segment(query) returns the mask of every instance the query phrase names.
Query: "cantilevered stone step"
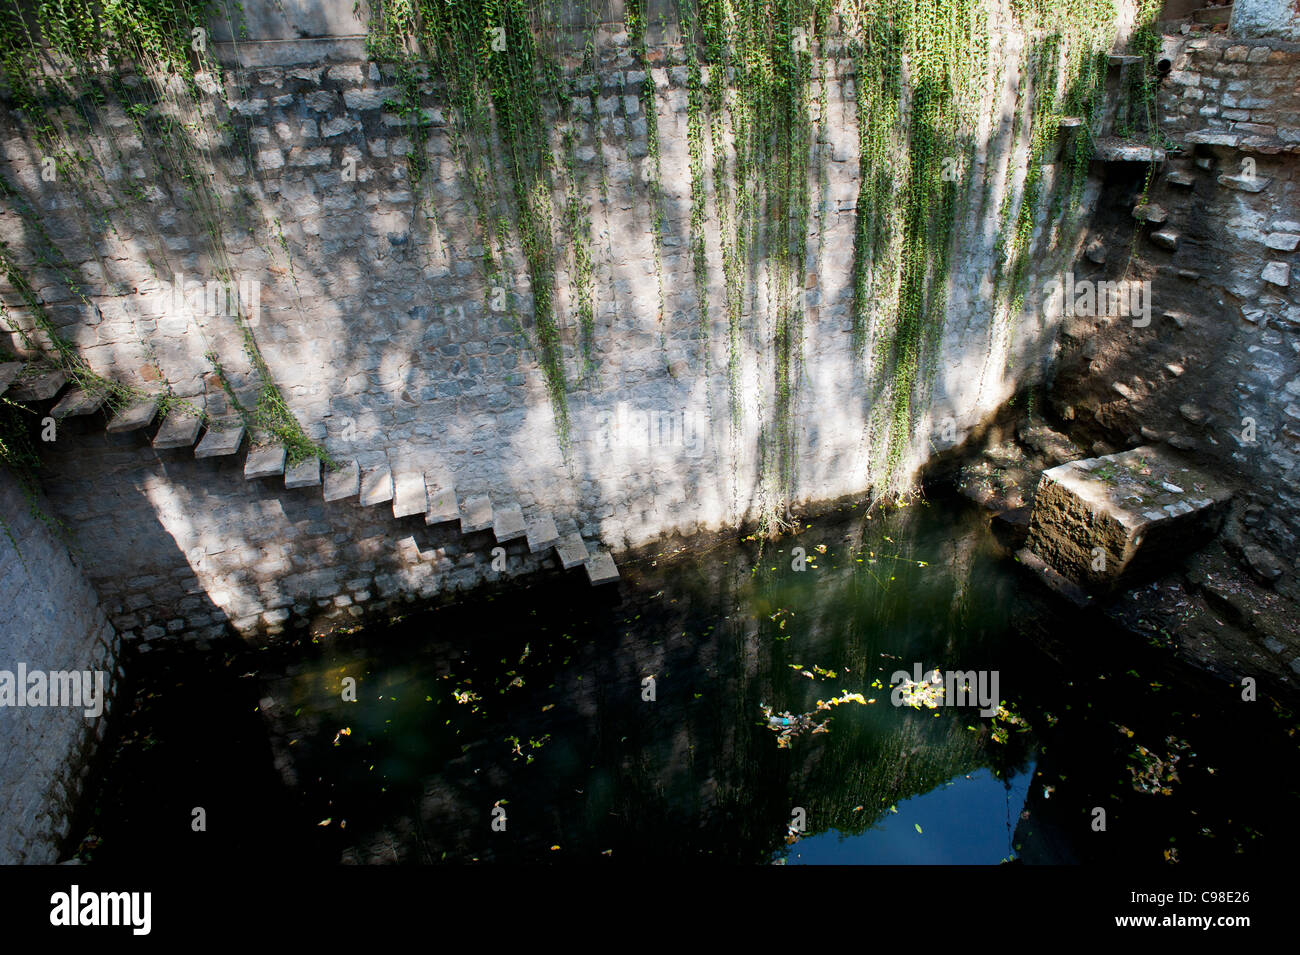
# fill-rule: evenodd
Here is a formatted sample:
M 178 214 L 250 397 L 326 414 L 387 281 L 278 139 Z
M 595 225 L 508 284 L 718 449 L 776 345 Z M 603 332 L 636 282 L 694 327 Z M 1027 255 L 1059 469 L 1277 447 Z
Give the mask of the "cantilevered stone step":
M 586 568 L 590 583 L 596 585 L 608 583 L 618 580 L 620 575 L 612 556 L 608 550 L 601 548 L 586 561 Z
M 285 469 L 285 488 L 290 489 L 296 489 L 321 485 L 321 466 L 319 458 L 311 456 Z
M 197 439 L 202 422 L 201 417 L 177 409 L 169 412 L 163 421 L 153 441 L 153 447 L 158 450 L 175 449 L 193 446 Z
M 1126 66 L 1142 62 L 1142 57 L 1137 55 L 1112 53 L 1107 55 L 1107 59 L 1108 65 L 1115 67 Z
M 68 375 L 63 370 L 53 370 L 19 378 L 11 385 L 7 397 L 17 401 L 43 401 L 54 397 L 68 381 Z
M 245 431 L 242 421 L 237 418 L 228 418 L 212 422 L 203 438 L 195 449 L 195 458 L 207 458 L 233 455 L 237 453 L 242 443 Z
M 4 394 L 12 383 L 16 380 L 21 373 L 24 366 L 22 362 L 15 361 L 0 364 L 0 395 Z
M 425 519 L 428 525 L 460 521 L 461 517 L 454 487 L 450 479 L 426 473 L 425 478 L 428 506 Z
M 463 533 L 472 533 L 487 530 L 493 527 L 493 510 L 489 496 L 481 496 L 467 500 L 461 508 L 461 528 Z
M 359 495 L 360 490 L 360 472 L 358 462 L 352 461 L 337 470 L 327 472 L 324 478 L 323 499 L 328 502 L 344 499 Z
M 251 447 L 245 463 L 244 475 L 247 480 L 284 475 L 287 454 L 286 450 L 282 445 L 276 444 Z
M 74 388 L 62 397 L 51 412 L 51 416 L 60 421 L 65 418 L 93 414 L 102 406 L 107 397 L 107 393 L 103 391 L 90 392 L 80 388 Z
M 559 535 L 553 517 L 549 514 L 545 514 L 529 524 L 526 534 L 530 553 L 540 553 L 554 546 L 559 540 Z
M 426 514 L 428 505 L 427 494 L 423 472 L 414 471 L 397 474 L 394 480 L 393 513 L 395 518 Z
M 495 510 L 493 525 L 494 535 L 499 544 L 525 537 L 526 529 L 522 510 L 518 504 L 509 504 Z
M 556 552 L 565 570 L 584 564 L 588 559 L 589 555 L 585 542 L 577 531 L 564 536 L 556 546 Z
M 1095 141 L 1094 158 L 1104 161 L 1115 162 L 1162 162 L 1166 159 L 1165 149 L 1158 147 L 1154 147 L 1147 143 L 1109 138 L 1102 138 Z
M 1083 124 L 1083 119 L 1078 116 L 1061 116 L 1058 122 L 1058 126 L 1064 129 L 1081 127 Z
M 158 398 L 151 396 L 134 401 L 117 413 L 109 423 L 106 429 L 109 433 L 125 433 L 142 429 L 148 426 L 154 419 L 158 406 Z
M 360 493 L 360 501 L 362 505 L 372 506 L 391 501 L 394 495 L 391 470 L 387 467 L 382 467 L 368 472 L 362 477 Z

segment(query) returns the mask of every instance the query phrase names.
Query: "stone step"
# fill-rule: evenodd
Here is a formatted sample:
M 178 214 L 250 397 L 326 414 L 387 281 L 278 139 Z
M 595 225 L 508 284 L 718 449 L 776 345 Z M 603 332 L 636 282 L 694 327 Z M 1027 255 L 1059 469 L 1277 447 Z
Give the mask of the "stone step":
M 148 427 L 154 419 L 158 408 L 158 399 L 155 395 L 133 401 L 117 413 L 109 423 L 106 429 L 110 434 L 127 433 Z
M 1118 140 L 1113 138 L 1096 139 L 1094 154 L 1095 159 L 1113 162 L 1163 162 L 1166 157 L 1165 150 L 1143 142 Z
M 195 449 L 195 457 L 200 459 L 233 455 L 239 451 L 244 437 L 245 428 L 241 418 L 227 418 L 211 422 L 203 438 Z
M 385 466 L 368 472 L 361 478 L 360 501 L 363 506 L 372 506 L 392 501 L 394 494 L 391 469 Z
M 326 502 L 341 500 L 359 495 L 360 491 L 360 472 L 358 462 L 352 461 L 336 470 L 327 472 L 324 477 L 323 497 Z
M 393 510 L 395 518 L 426 514 L 428 507 L 428 498 L 424 475 L 417 471 L 399 473 L 395 476 L 394 483 Z
M 549 514 L 545 514 L 530 523 L 526 533 L 530 553 L 540 553 L 554 546 L 559 540 L 559 535 L 553 517 Z
M 103 391 L 89 392 L 77 386 L 65 394 L 54 407 L 50 414 L 58 421 L 68 417 L 88 415 L 98 411 L 107 398 L 107 393 Z
M 425 478 L 428 506 L 425 519 L 427 525 L 454 522 L 459 522 L 461 518 L 454 485 L 448 477 L 426 472 Z
M 281 444 L 265 444 L 251 447 L 245 462 L 244 475 L 248 480 L 269 477 L 284 475 L 287 454 L 286 450 Z
M 1192 188 L 1195 184 L 1195 177 L 1186 171 L 1176 170 L 1167 174 L 1166 179 L 1171 185 L 1178 186 L 1184 188 Z
M 600 547 L 586 562 L 586 568 L 590 583 L 594 586 L 613 582 L 618 580 L 620 575 L 610 551 Z
M 1213 130 L 1207 129 L 1189 132 L 1184 135 L 1184 142 L 1191 145 L 1205 145 L 1231 147 L 1236 147 L 1240 145 L 1242 138 L 1240 134 L 1233 133 L 1222 130 Z
M 580 534 L 576 531 L 564 536 L 556 546 L 556 552 L 564 569 L 570 569 L 586 563 L 589 556 L 586 544 Z
M 10 387 L 7 397 L 17 401 L 43 401 L 54 397 L 68 381 L 68 374 L 61 370 L 52 370 L 18 378 Z
M 1147 570 L 1168 570 L 1214 531 L 1231 494 L 1227 487 L 1182 461 L 1176 454 L 1150 445 L 1117 454 L 1074 461 L 1043 472 L 1037 487 L 1025 550 L 1036 556 L 1059 575 L 1092 592 L 1108 592 Z
M 1150 239 L 1156 245 L 1173 252 L 1177 249 L 1180 235 L 1177 231 L 1170 229 L 1162 229 L 1151 234 Z
M 17 361 L 13 361 L 0 364 L 0 395 L 4 394 L 21 373 L 25 363 Z
M 1154 203 L 1143 203 L 1134 207 L 1132 214 L 1136 219 L 1155 225 L 1162 225 L 1167 219 L 1168 214 L 1164 207 Z
M 1272 182 L 1271 178 L 1258 176 L 1237 176 L 1220 175 L 1217 180 L 1220 185 L 1239 191 L 1250 193 L 1257 193 L 1262 191 Z
M 306 458 L 294 465 L 288 466 L 285 471 L 285 489 L 297 489 L 321 485 L 321 464 L 319 458 L 313 456 Z
M 461 518 L 461 529 L 463 533 L 475 533 L 493 528 L 493 508 L 489 497 L 485 495 L 466 500 L 460 508 Z
M 1137 55 L 1112 53 L 1107 55 L 1107 62 L 1110 67 L 1119 67 L 1128 66 L 1142 62 L 1142 57 Z
M 493 530 L 496 539 L 500 544 L 526 537 L 526 527 L 521 507 L 517 504 L 512 503 L 498 508 L 494 512 Z
M 1059 127 L 1067 129 L 1082 127 L 1084 122 L 1082 117 L 1074 116 L 1064 116 L 1059 119 L 1058 123 Z
M 166 415 L 153 441 L 153 447 L 158 450 L 175 449 L 193 446 L 198 436 L 203 421 L 199 416 L 178 410 L 173 410 Z

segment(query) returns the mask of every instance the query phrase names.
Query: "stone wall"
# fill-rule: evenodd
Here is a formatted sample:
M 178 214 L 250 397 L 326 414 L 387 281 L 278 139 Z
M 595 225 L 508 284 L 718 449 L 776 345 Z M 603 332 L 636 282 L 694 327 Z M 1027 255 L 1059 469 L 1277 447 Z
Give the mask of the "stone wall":
M 76 190 L 40 178 L 41 157 L 9 118 L 0 136 L 0 170 L 22 190 L 90 293 L 84 304 L 61 276 L 31 260 L 31 225 L 10 209 L 0 215 L 0 233 L 36 276 L 35 286 L 65 335 L 100 373 L 154 391 L 166 385 L 218 416 L 231 410 L 206 353 L 216 352 L 237 392 L 251 401 L 258 383 L 231 317 L 175 310 L 162 285 L 178 273 L 191 282 L 211 280 L 218 265 L 209 225 L 217 230 L 234 274 L 260 282 L 260 314 L 253 329 L 268 365 L 299 421 L 334 457 L 371 470 L 445 470 L 461 495 L 519 502 L 528 518 L 545 513 L 620 552 L 660 537 L 742 524 L 772 504 L 775 354 L 767 268 L 754 270 L 740 337 L 734 414 L 719 230 L 707 229 L 707 329 L 691 263 L 687 71 L 667 32 L 640 64 L 617 24 L 598 33 L 599 69 L 579 78 L 568 116 L 548 116 L 559 169 L 564 130 L 574 133 L 578 196 L 590 215 L 597 309 L 591 368 L 584 362 L 574 310 L 571 240 L 556 221 L 557 313 L 564 350 L 571 445 L 564 453 L 529 321 L 531 298 L 519 248 L 511 248 L 514 310 L 498 309 L 482 268 L 472 205 L 440 91 L 426 89 L 428 175 L 422 202 L 410 186 L 408 157 L 419 141 L 401 116 L 383 107 L 394 94 L 393 70 L 350 53 L 356 36 L 226 45 L 232 65 L 220 90 L 195 106 L 212 138 L 204 156 L 226 208 L 206 226 L 184 185 L 151 178 L 153 150 L 118 106 L 109 106 L 84 141 L 105 171 L 102 199 L 122 202 L 105 230 Z M 235 468 L 69 426 L 46 451 L 52 507 L 76 529 L 88 570 L 121 630 L 139 634 L 202 633 L 228 619 L 276 632 L 291 615 L 303 623 L 329 605 L 340 614 L 390 588 L 429 595 L 492 577 L 485 541 L 458 541 L 350 504 L 325 505 L 316 491 L 287 492 L 272 481 L 245 482 Z M 786 502 L 796 505 L 865 493 L 886 483 L 872 417 L 883 381 L 852 345 L 852 269 L 859 166 L 855 75 L 840 41 L 824 47 L 812 84 L 827 91 L 809 167 L 812 204 L 789 417 L 797 461 Z M 1022 185 L 1031 124 L 1014 120 L 1027 106 L 1024 40 L 999 4 L 992 25 L 996 65 L 985 78 L 973 166 L 964 182 L 934 376 L 921 387 L 899 480 L 909 479 L 934 450 L 959 442 L 1048 364 L 1056 322 L 1032 306 L 1009 322 L 993 315 L 994 262 L 1003 194 Z M 641 89 L 654 85 L 660 140 L 663 231 L 658 274 L 647 179 L 649 146 Z M 1039 228 L 1030 284 L 1058 271 L 1076 252 L 1067 234 Z M 552 199 L 558 221 L 566 199 L 559 181 Z M 23 314 L 12 288 L 0 288 L 15 315 Z M 1061 167 L 1045 166 L 1046 198 Z M 1096 183 L 1088 184 L 1083 212 L 1096 200 Z
M 1300 10 L 1293 0 L 1236 0 L 1233 6 L 1230 24 L 1231 35 L 1244 38 L 1265 38 L 1270 37 L 1289 40 L 1300 40 Z
M 1080 278 L 1129 278 L 1152 282 L 1153 317 L 1149 327 L 1136 328 L 1131 321 L 1078 318 L 1068 323 L 1055 389 L 1056 410 L 1079 426 L 1091 427 L 1104 449 L 1161 440 L 1240 481 L 1240 546 L 1254 572 L 1284 588 L 1295 588 L 1294 556 L 1300 535 L 1300 302 L 1296 289 L 1300 222 L 1300 44 L 1243 39 L 1215 35 L 1165 38 L 1173 68 L 1158 94 L 1163 128 L 1174 146 L 1147 196 L 1142 222 L 1134 218 L 1141 187 L 1140 176 L 1113 169 L 1092 225 L 1089 248 L 1101 262 L 1079 261 Z
M 86 580 L 80 564 L 44 523 L 34 517 L 28 499 L 6 472 L 0 472 L 0 592 L 5 624 L 0 630 L 0 669 L 16 681 L 20 663 L 28 671 L 102 671 L 107 698 L 101 716 L 87 716 L 84 706 L 0 706 L 0 848 L 0 864 L 56 862 L 89 770 L 94 747 L 103 739 L 114 693 L 120 677 L 118 636 L 99 605 L 98 595 Z

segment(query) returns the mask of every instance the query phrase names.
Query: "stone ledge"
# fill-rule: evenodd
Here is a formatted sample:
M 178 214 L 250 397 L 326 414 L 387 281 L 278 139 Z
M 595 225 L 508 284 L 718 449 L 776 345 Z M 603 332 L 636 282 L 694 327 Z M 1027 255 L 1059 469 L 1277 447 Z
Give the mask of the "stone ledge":
M 285 489 L 296 489 L 321 485 L 321 468 L 320 461 L 317 457 L 313 456 L 285 469 Z
M 324 480 L 323 498 L 326 502 L 330 502 L 356 496 L 360 493 L 360 472 L 357 461 L 352 461 L 337 470 L 326 474 Z
M 220 421 L 213 422 L 195 450 L 195 457 L 199 459 L 231 455 L 237 453 L 242 443 L 245 431 L 243 423 L 237 419 L 225 419 Z
M 1184 464 L 1173 453 L 1147 445 L 1117 454 L 1075 461 L 1044 471 L 1037 486 L 1026 549 L 1039 557 L 1059 575 L 1093 592 L 1110 592 L 1161 563 L 1175 563 L 1202 540 L 1216 531 L 1223 504 L 1232 496 L 1227 487 L 1207 475 Z
M 202 422 L 200 417 L 173 410 L 164 419 L 153 441 L 153 447 L 158 450 L 174 449 L 193 446 L 198 437 Z

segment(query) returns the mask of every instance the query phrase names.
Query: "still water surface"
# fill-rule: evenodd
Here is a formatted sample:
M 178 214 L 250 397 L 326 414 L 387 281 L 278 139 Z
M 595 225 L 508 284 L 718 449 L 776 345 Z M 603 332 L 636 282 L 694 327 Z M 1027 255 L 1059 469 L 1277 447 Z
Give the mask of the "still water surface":
M 789 864 L 852 863 L 1147 862 L 1244 860 L 1293 849 L 1294 786 L 1272 760 L 1293 761 L 1295 740 L 1265 702 L 1246 707 L 1229 687 L 1171 666 L 1166 654 L 1042 595 L 994 540 L 977 512 L 946 499 L 870 516 L 857 507 L 825 515 L 778 543 L 728 542 L 626 565 L 622 583 L 594 591 L 579 571 L 359 631 L 261 649 L 228 648 L 201 656 L 153 652 L 138 659 L 135 706 L 120 725 L 86 824 L 88 861 L 157 859 L 357 862 L 683 860 Z M 996 672 L 1001 717 L 982 716 L 978 706 L 892 706 L 891 675 L 917 668 Z M 812 716 L 804 731 L 782 741 L 767 712 Z M 194 809 L 202 807 L 207 831 L 193 832 Z M 344 700 L 345 677 L 356 680 L 356 701 Z

